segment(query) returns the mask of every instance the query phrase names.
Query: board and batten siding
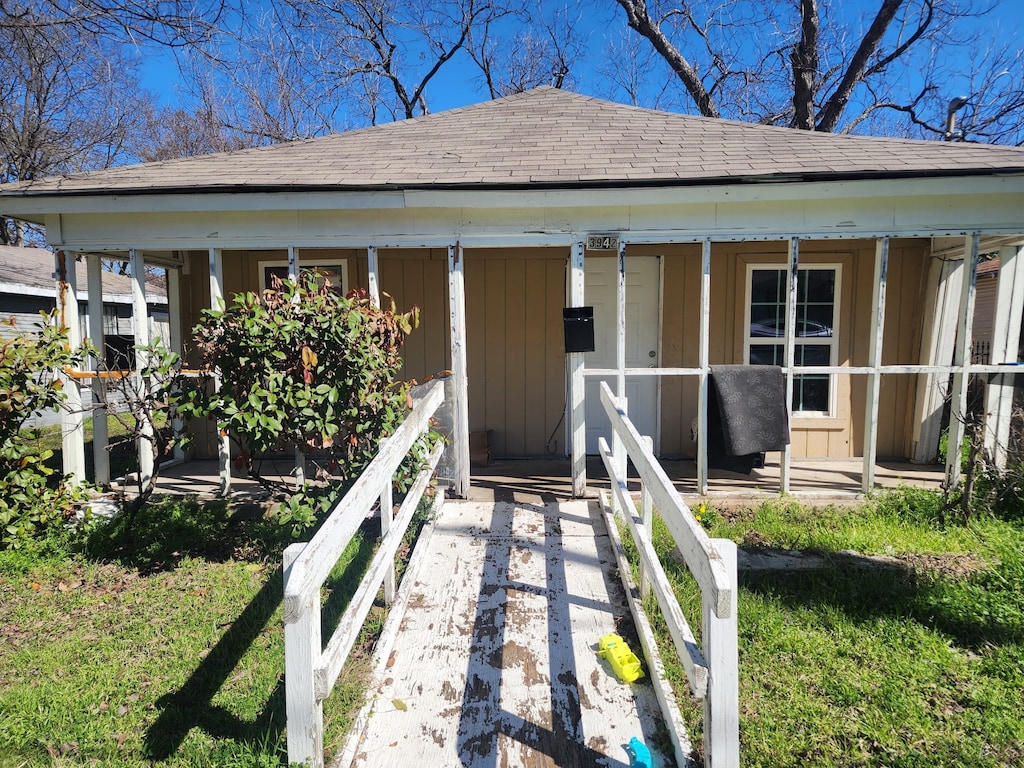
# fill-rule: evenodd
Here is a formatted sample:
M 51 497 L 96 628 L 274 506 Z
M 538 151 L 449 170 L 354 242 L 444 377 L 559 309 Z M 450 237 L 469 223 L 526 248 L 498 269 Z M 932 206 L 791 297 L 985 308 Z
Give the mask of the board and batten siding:
M 565 277 L 567 249 L 541 248 L 513 250 L 468 249 L 465 254 L 470 431 L 489 430 L 493 457 L 522 457 L 566 454 L 564 426 L 560 425 L 565 406 L 565 358 L 562 334 L 562 309 L 565 304 Z M 548 437 L 553 439 L 548 451 Z
M 709 356 L 710 364 L 744 363 L 746 281 L 749 264 L 787 264 L 787 242 L 713 243 L 712 247 Z M 868 365 L 875 243 L 866 241 L 801 241 L 800 265 L 833 264 L 841 266 L 838 326 L 838 365 Z M 700 245 L 631 248 L 627 252 L 664 255 L 662 365 L 666 367 L 697 367 L 698 361 L 701 259 Z M 921 334 L 921 311 L 929 245 L 923 240 L 898 240 L 891 242 L 887 291 L 883 365 L 916 363 Z M 831 417 L 795 417 L 790 421 L 793 457 L 848 458 L 863 455 L 866 377 L 836 375 L 835 411 Z M 878 457 L 902 457 L 908 454 L 915 381 L 914 375 L 883 375 L 879 409 Z M 661 452 L 665 455 L 695 456 L 696 446 L 691 437 L 691 423 L 697 415 L 697 377 L 666 377 L 662 384 Z

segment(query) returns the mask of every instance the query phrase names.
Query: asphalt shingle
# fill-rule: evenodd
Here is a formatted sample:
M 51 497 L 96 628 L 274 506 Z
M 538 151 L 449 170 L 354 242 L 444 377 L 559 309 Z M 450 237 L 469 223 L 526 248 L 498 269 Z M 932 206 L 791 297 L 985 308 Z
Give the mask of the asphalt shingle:
M 344 189 L 615 186 L 628 183 L 701 184 L 770 179 L 892 177 L 1024 172 L 1024 150 L 1017 147 L 824 134 L 654 111 L 616 104 L 546 86 L 504 98 L 409 120 L 312 139 L 247 150 L 44 179 L 0 187 L 0 195 L 184 192 L 229 190 Z

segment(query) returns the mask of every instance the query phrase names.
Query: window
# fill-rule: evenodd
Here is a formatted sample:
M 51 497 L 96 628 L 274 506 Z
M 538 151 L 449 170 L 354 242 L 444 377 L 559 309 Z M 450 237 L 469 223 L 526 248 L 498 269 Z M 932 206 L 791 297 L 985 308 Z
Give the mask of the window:
M 330 282 L 332 287 L 343 294 L 347 292 L 347 261 L 343 259 L 339 260 L 319 259 L 299 259 L 299 267 L 302 273 L 315 273 L 322 278 Z M 260 261 L 259 266 L 260 291 L 271 288 L 274 276 L 284 279 L 288 277 L 288 261 Z
M 797 281 L 794 366 L 828 366 L 837 364 L 837 301 L 840 271 L 836 265 L 799 267 Z M 778 267 L 751 265 L 748 269 L 747 334 L 747 359 L 750 364 L 784 365 L 784 338 L 786 331 L 786 299 L 789 287 L 787 269 Z M 832 375 L 824 374 L 795 375 L 792 409 L 793 414 L 828 416 L 834 412 Z

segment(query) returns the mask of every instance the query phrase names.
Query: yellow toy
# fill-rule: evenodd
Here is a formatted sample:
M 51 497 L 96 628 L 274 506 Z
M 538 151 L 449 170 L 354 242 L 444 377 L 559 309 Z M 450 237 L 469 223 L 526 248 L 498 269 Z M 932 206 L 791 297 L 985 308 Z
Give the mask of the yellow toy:
M 599 642 L 599 655 L 609 662 L 614 672 L 623 682 L 630 683 L 636 680 L 643 675 L 640 660 L 630 649 L 621 636 L 611 633 L 602 637 Z

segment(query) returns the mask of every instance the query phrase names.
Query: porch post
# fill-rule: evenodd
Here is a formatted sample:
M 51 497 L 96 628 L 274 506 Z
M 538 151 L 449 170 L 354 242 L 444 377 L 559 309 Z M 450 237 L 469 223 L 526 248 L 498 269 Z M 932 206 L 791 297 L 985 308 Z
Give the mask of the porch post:
M 87 255 L 88 308 L 89 318 L 88 324 L 90 341 L 97 351 L 94 366 L 94 373 L 99 374 L 105 367 L 105 339 L 103 321 L 102 265 L 99 254 L 91 253 Z M 107 486 L 110 482 L 109 455 L 108 447 L 109 437 L 108 421 L 109 417 L 103 393 L 103 379 L 97 374 L 92 380 L 92 410 L 94 474 L 93 481 L 100 486 Z
M 464 275 L 464 252 L 460 243 L 448 246 L 448 263 L 450 314 L 450 335 L 452 370 L 452 447 L 454 462 L 454 494 L 461 498 L 468 498 L 471 480 L 470 473 L 468 402 L 468 383 L 466 341 L 466 309 Z
M 920 360 L 920 365 L 946 365 L 952 359 L 956 333 L 956 324 L 949 321 L 948 315 L 962 286 L 962 260 L 933 257 L 929 270 Z M 941 420 L 948 378 L 947 374 L 918 374 L 910 455 L 912 462 L 929 464 L 935 460 L 941 428 Z
M 1024 314 L 1024 258 L 1021 254 L 1022 246 L 1011 246 L 1000 249 L 1000 264 L 994 320 L 991 364 L 1017 362 L 1021 327 Z M 1012 374 L 993 374 L 985 391 L 985 448 L 997 467 L 1005 468 L 1010 445 L 1014 384 L 1020 381 Z
M 573 489 L 573 498 L 581 498 L 585 493 L 587 481 L 586 472 L 586 446 L 584 352 L 573 352 L 568 354 L 569 396 L 569 417 L 571 446 Z M 584 242 L 575 242 L 571 248 L 568 287 L 568 306 L 573 307 L 583 306 L 585 300 L 584 259 Z
M 135 370 L 133 374 L 133 386 L 140 401 L 144 401 L 149 395 L 149 380 L 141 373 L 149 364 L 148 354 L 141 349 L 150 345 L 149 321 L 145 287 L 145 273 L 143 252 L 137 249 L 130 249 L 129 253 L 132 291 L 132 306 L 134 341 L 136 349 Z M 153 477 L 154 468 L 155 442 L 154 428 L 151 420 L 143 417 L 139 426 L 140 434 L 137 445 L 141 488 L 147 486 Z
M 223 287 L 223 263 L 221 250 L 216 248 L 209 248 L 209 264 L 211 307 L 216 310 L 222 310 L 225 306 Z M 230 470 L 230 443 L 227 433 L 221 434 L 218 429 L 218 453 L 220 482 L 219 495 L 225 496 L 229 493 L 231 477 Z M 219 391 L 221 384 L 221 374 L 218 370 L 213 377 L 215 391 Z
M 181 283 L 181 267 L 167 267 L 166 272 L 166 285 L 168 305 L 169 333 L 170 337 L 167 341 L 168 350 L 180 356 L 183 354 L 183 348 L 180 281 Z M 184 426 L 182 421 L 179 417 L 175 417 L 172 424 L 173 434 L 176 439 L 180 437 Z M 176 462 L 184 459 L 184 452 L 180 445 L 176 444 L 173 450 L 173 457 Z
M 862 490 L 866 495 L 874 488 L 875 466 L 877 455 L 878 402 L 880 391 L 880 367 L 882 363 L 882 354 L 886 293 L 887 272 L 889 252 L 889 238 L 885 237 L 876 241 L 876 250 L 872 301 L 871 332 L 869 338 L 869 366 L 872 370 L 867 380 L 862 481 Z
M 616 392 L 617 404 L 624 414 L 628 416 L 628 404 L 626 396 L 625 373 L 625 360 L 626 356 L 625 341 L 625 332 L 626 320 L 625 313 L 626 261 L 626 244 L 620 240 L 618 255 L 616 316 L 616 367 L 617 371 L 616 382 Z M 613 430 L 612 439 L 612 454 L 617 475 L 626 479 L 627 463 L 626 450 L 618 433 Z
M 300 492 L 305 484 L 305 458 L 301 446 L 297 443 L 293 448 L 294 465 L 295 490 Z M 301 273 L 300 269 L 299 256 L 297 249 L 293 246 L 287 246 L 288 260 L 289 279 L 293 281 L 297 281 Z
M 368 273 L 368 295 L 374 306 L 380 307 L 379 268 L 379 263 L 377 250 L 376 246 L 370 245 L 367 249 Z
M 698 400 L 697 490 L 699 495 L 705 495 L 708 491 L 708 447 L 709 357 L 710 312 L 710 285 L 711 241 L 705 238 L 702 249 L 701 312 L 698 364 L 700 368 Z
M 946 462 L 946 488 L 953 489 L 961 478 L 961 447 L 965 431 L 965 422 L 967 418 L 967 389 L 969 374 L 976 278 L 980 236 L 975 234 L 967 237 L 964 256 L 964 277 L 961 287 L 954 364 L 959 369 L 954 373 L 951 400 Z
M 794 387 L 794 371 L 797 292 L 799 259 L 799 238 L 790 238 L 789 243 L 789 282 L 786 303 L 786 330 L 784 342 L 784 365 L 786 369 L 785 408 L 789 411 L 792 407 Z M 791 466 L 791 441 L 783 448 L 780 469 L 780 493 L 790 492 Z
M 63 472 L 76 484 L 84 483 L 86 479 L 85 473 L 84 432 L 81 392 L 77 379 L 60 370 L 56 376 L 62 382 L 66 398 L 61 412 Z M 72 351 L 78 350 L 82 342 L 75 255 L 59 250 L 55 254 L 58 321 L 61 327 L 66 330 L 69 346 Z

